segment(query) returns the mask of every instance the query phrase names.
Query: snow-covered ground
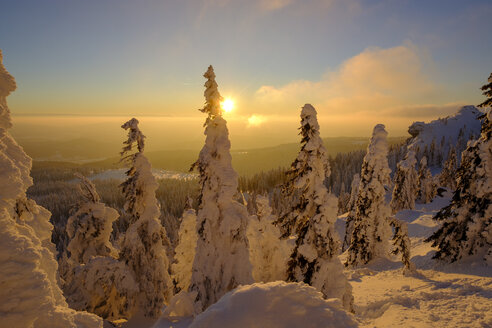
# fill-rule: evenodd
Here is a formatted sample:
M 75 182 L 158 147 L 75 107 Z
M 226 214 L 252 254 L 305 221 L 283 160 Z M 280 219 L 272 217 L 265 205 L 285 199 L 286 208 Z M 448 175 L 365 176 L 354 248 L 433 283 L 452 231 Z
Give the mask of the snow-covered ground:
M 397 213 L 398 219 L 407 222 L 412 246 L 412 260 L 417 268 L 417 273 L 412 275 L 402 275 L 402 265 L 396 257 L 393 261 L 379 261 L 355 270 L 347 270 L 346 273 L 353 288 L 355 308 L 355 321 L 362 327 L 492 327 L 492 267 L 474 264 L 470 262 L 450 264 L 437 263 L 432 257 L 434 251 L 430 245 L 424 241 L 439 225 L 431 218 L 439 209 L 448 204 L 451 195 L 448 191 L 443 197 L 437 197 L 431 204 L 417 204 L 415 210 L 404 210 Z M 161 328 L 185 328 L 190 326 L 193 321 L 191 317 L 170 319 L 162 318 L 155 323 L 133 320 L 124 326 L 128 328 L 142 328 L 146 327 Z M 250 314 L 260 328 L 263 319 L 267 320 L 268 311 L 259 311 L 253 294 L 249 297 Z M 220 312 L 229 320 L 235 313 L 231 312 L 234 304 L 225 305 L 225 300 L 221 300 L 220 306 L 214 309 L 218 321 L 227 319 L 220 316 Z M 311 305 L 299 300 L 298 311 L 308 310 Z M 337 224 L 337 229 L 341 234 L 345 216 L 341 215 Z M 241 313 L 237 312 L 238 319 L 244 317 L 247 306 L 246 302 L 242 307 Z M 256 292 L 259 298 L 258 302 L 265 302 L 265 298 Z M 313 318 L 305 316 L 306 324 Z M 230 311 L 223 311 L 227 306 L 231 306 Z M 340 256 L 344 262 L 346 253 Z M 277 301 L 285 297 L 278 295 Z M 279 320 L 284 320 L 283 316 L 279 314 Z M 229 296 L 229 301 L 234 301 L 234 298 Z M 296 300 L 291 298 L 289 305 Z M 335 327 L 346 327 L 342 324 Z
M 156 179 L 172 179 L 185 180 L 198 178 L 196 174 L 185 173 L 165 170 L 161 169 L 157 169 L 153 168 L 152 173 Z M 128 169 L 114 169 L 112 170 L 107 170 L 89 177 L 90 180 L 103 180 L 114 179 L 120 181 L 124 180 L 128 177 L 124 174 Z

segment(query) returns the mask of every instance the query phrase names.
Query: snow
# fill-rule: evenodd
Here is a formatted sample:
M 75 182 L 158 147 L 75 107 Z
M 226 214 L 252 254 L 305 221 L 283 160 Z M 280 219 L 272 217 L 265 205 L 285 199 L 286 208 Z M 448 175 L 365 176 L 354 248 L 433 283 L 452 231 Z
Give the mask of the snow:
M 197 229 L 198 237 L 191 281 L 190 291 L 197 291 L 197 301 L 196 306 L 197 312 L 201 312 L 229 291 L 241 284 L 253 283 L 251 264 L 249 260 L 249 248 L 246 233 L 249 217 L 246 207 L 235 200 L 238 186 L 238 177 L 232 166 L 232 161 L 227 123 L 221 115 L 220 100 L 222 99 L 218 91 L 212 66 L 210 66 L 204 76 L 207 80 L 204 92 L 206 103 L 202 111 L 208 114 L 205 124 L 205 143 L 194 166 L 199 170 L 201 191 L 199 199 L 199 208 L 197 214 Z
M 51 242 L 51 232 L 53 227 L 49 221 L 51 213 L 26 197 L 26 190 L 33 183 L 30 176 L 31 160 L 7 131 L 12 125 L 6 98 L 16 87 L 14 78 L 8 73 L 3 64 L 3 58 L 0 50 L 0 187 L 0 275 L 0 317 L 2 326 L 34 328 L 51 327 L 55 328 L 72 327 L 102 327 L 102 320 L 97 316 L 83 312 L 78 312 L 69 308 L 58 285 L 57 273 L 58 265 L 54 256 L 54 246 Z
M 206 311 L 196 317 L 190 328 L 212 327 L 233 328 L 267 327 L 274 328 L 317 327 L 332 328 L 358 327 L 352 316 L 343 310 L 339 301 L 334 299 L 324 300 L 321 293 L 314 288 L 302 283 L 289 283 L 278 281 L 264 284 L 257 283 L 252 285 L 238 287 L 224 296 Z

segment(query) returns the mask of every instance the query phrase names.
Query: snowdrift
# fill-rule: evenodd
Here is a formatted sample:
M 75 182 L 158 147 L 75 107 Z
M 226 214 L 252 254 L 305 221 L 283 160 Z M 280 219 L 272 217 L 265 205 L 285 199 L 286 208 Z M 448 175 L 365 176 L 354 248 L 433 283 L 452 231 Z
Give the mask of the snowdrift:
M 317 327 L 330 328 L 357 327 L 353 317 L 342 309 L 340 301 L 333 299 L 324 300 L 321 293 L 314 288 L 302 283 L 288 283 L 279 281 L 263 284 L 259 283 L 239 287 L 223 296 L 218 302 L 211 306 L 204 312 L 196 317 L 190 328 L 218 327 L 225 328 L 231 327 L 238 328 L 266 327 L 275 328 Z

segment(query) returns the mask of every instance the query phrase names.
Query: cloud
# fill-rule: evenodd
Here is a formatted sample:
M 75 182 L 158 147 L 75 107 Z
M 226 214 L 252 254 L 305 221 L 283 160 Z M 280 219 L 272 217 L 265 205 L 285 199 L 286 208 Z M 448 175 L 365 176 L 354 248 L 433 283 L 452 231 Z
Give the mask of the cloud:
M 257 127 L 261 125 L 267 121 L 267 117 L 262 115 L 253 114 L 247 119 L 248 123 L 247 122 L 247 127 Z
M 377 115 L 410 117 L 423 116 L 436 116 L 436 109 L 444 107 L 439 104 L 443 97 L 441 88 L 430 79 L 426 72 L 432 68 L 432 64 L 425 52 L 411 43 L 403 45 L 386 49 L 374 47 L 369 48 L 357 55 L 347 60 L 335 71 L 327 71 L 319 81 L 297 80 L 280 87 L 266 85 L 259 88 L 255 94 L 255 99 L 258 106 L 267 110 L 271 108 L 284 111 L 292 110 L 297 112 L 298 108 L 305 103 L 313 103 L 320 114 L 327 115 L 362 114 L 366 116 Z M 448 112 L 449 106 L 448 106 L 443 112 Z

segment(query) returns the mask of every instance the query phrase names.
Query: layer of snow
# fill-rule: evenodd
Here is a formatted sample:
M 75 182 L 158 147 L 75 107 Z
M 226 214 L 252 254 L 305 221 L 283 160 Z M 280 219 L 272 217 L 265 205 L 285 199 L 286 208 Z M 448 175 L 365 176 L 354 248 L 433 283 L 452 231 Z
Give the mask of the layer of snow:
M 331 328 L 357 327 L 356 323 L 351 315 L 343 310 L 339 301 L 335 299 L 324 300 L 321 293 L 314 288 L 302 283 L 289 283 L 279 281 L 263 284 L 256 284 L 239 287 L 228 293 L 206 311 L 199 315 L 190 326 L 190 328 L 203 328 L 207 327 L 236 328 L 264 327 L 275 328 L 320 327 Z

